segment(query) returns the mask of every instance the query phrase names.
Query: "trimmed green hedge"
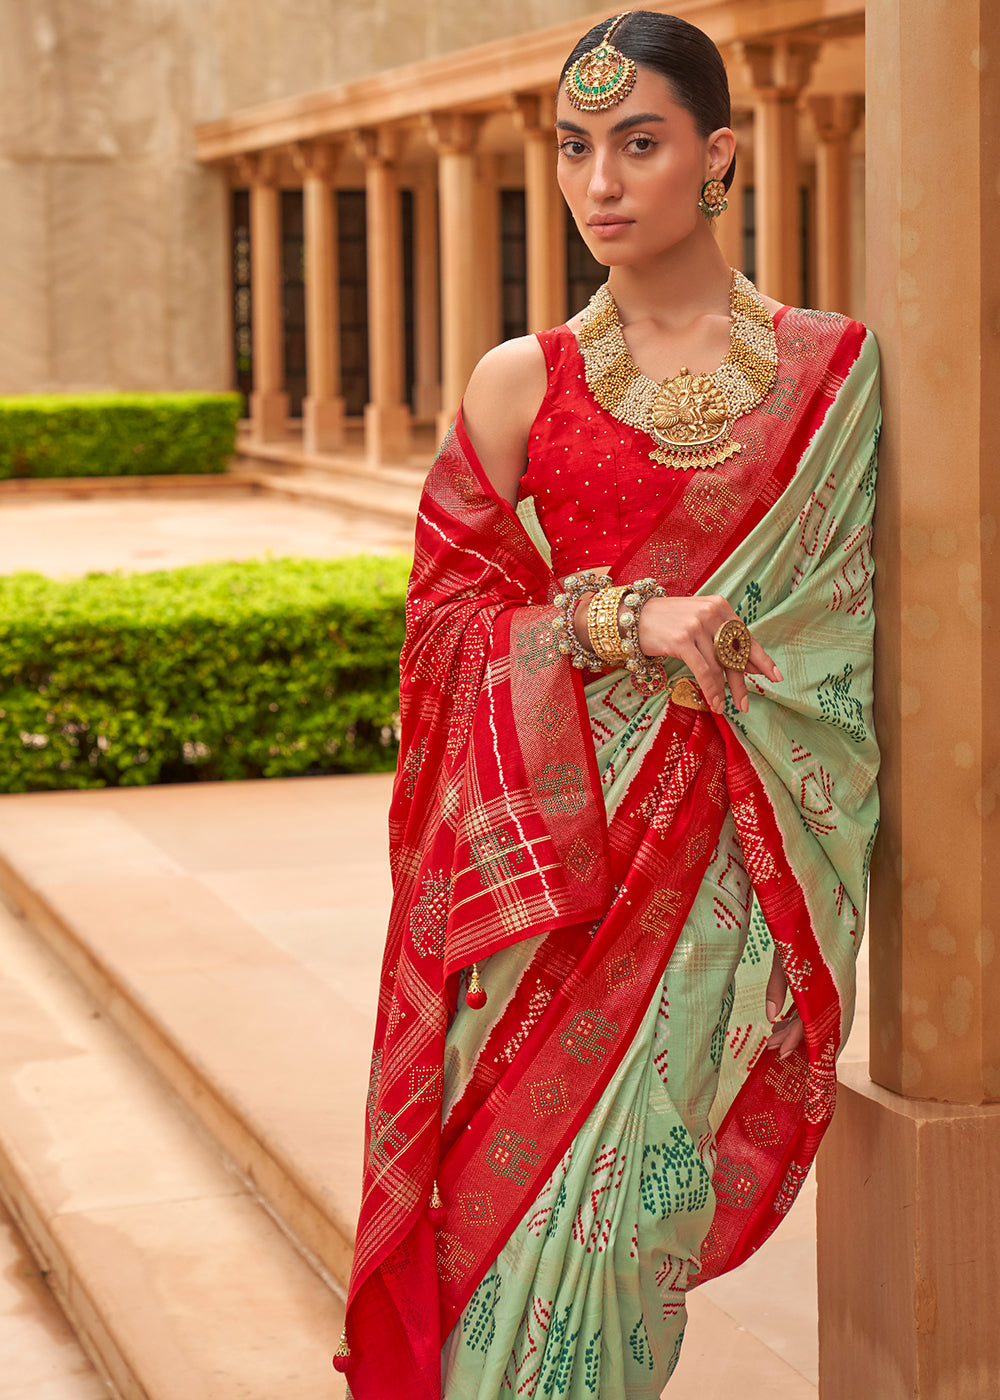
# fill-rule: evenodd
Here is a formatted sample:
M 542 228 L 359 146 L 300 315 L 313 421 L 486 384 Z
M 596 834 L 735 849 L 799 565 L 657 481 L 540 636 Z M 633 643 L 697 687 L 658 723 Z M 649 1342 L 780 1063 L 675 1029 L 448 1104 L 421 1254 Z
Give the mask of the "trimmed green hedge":
M 0 479 L 12 477 L 50 478 L 223 472 L 235 449 L 236 427 L 244 402 L 238 393 L 114 394 L 12 396 L 0 398 Z
M 149 574 L 97 574 L 61 583 L 28 572 L 0 578 L 0 791 L 9 792 L 392 769 L 398 740 L 398 657 L 404 636 L 404 594 L 410 562 L 407 558 L 360 556 L 330 561 L 292 560 L 204 565 Z

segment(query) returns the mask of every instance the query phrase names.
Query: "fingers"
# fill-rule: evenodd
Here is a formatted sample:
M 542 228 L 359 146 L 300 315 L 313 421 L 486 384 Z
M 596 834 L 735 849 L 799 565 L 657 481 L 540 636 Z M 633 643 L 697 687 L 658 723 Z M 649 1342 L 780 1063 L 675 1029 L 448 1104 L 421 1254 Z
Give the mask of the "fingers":
M 767 1014 L 770 1021 L 776 1021 L 781 1012 L 787 998 L 788 986 L 787 979 L 776 949 L 775 949 L 765 994 L 765 1005 Z
M 795 1014 L 784 1021 L 774 1029 L 766 1042 L 766 1049 L 779 1050 L 779 1057 L 783 1059 L 792 1054 L 802 1042 L 804 1037 L 804 1028 L 801 1019 Z
M 751 637 L 750 655 L 747 669 L 755 673 L 760 674 L 775 682 L 781 682 L 784 678 L 776 664 L 763 648 L 757 640 Z

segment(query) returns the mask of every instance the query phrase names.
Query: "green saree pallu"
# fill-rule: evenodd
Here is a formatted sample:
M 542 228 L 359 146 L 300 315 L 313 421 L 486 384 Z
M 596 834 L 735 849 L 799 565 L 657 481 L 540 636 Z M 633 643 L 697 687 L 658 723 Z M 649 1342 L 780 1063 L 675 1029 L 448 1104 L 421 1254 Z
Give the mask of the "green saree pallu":
M 867 872 L 877 821 L 877 753 L 871 723 L 872 566 L 870 536 L 878 423 L 878 351 L 864 327 L 840 317 L 788 310 L 776 319 L 778 374 L 775 397 L 739 421 L 744 451 L 713 471 L 659 473 L 646 527 L 605 570 L 617 583 L 652 576 L 672 595 L 722 594 L 783 671 L 777 685 L 748 674 L 749 712 L 718 715 L 681 704 L 680 662 L 665 661 L 665 684 L 650 694 L 619 669 L 585 685 L 552 636 L 560 584 L 525 524 L 488 484 L 459 418 L 440 449 L 421 500 L 401 671 L 402 746 L 390 817 L 393 903 L 381 982 L 365 1140 L 363 1197 L 344 1339 L 337 1357 L 356 1400 L 491 1400 L 502 1395 L 654 1399 L 670 1376 L 681 1344 L 686 1289 L 740 1263 L 762 1244 L 794 1201 L 835 1107 L 837 1054 L 850 1029 Z M 764 988 L 776 949 L 805 1032 L 801 1046 L 784 1059 L 768 1049 Z

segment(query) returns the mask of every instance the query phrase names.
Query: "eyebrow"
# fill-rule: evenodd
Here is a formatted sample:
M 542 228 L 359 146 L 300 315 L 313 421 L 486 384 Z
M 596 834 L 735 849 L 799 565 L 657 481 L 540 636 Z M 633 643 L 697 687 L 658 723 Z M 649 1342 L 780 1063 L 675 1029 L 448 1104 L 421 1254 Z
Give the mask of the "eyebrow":
M 655 113 L 642 113 L 624 118 L 611 127 L 608 134 L 613 136 L 621 133 L 637 125 L 645 125 L 653 123 L 662 123 L 666 120 L 662 116 Z M 589 134 L 586 128 L 569 121 L 556 121 L 556 129 L 582 135 Z

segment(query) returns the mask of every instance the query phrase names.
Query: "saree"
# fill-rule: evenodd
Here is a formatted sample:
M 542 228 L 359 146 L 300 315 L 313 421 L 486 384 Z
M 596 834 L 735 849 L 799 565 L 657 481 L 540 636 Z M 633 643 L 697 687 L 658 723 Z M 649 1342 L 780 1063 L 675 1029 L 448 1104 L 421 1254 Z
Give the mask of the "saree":
M 877 754 L 871 722 L 871 521 L 878 426 L 877 349 L 864 328 L 839 316 L 789 310 L 778 326 L 779 376 L 771 399 L 740 422 L 744 450 L 731 472 L 691 472 L 606 572 L 618 582 L 650 575 L 674 595 L 723 594 L 784 672 L 780 685 L 748 677 L 750 712 L 703 713 L 636 690 L 622 671 L 587 686 L 556 648 L 551 627 L 560 585 L 516 513 L 489 485 L 458 417 L 431 469 L 420 504 L 401 670 L 401 753 L 389 816 L 393 898 L 380 990 L 365 1137 L 363 1195 L 345 1330 L 349 1387 L 356 1400 L 381 1400 L 400 1391 L 420 1400 L 441 1398 L 443 1344 L 447 1400 L 498 1393 L 656 1396 L 676 1360 L 685 1289 L 739 1264 L 761 1245 L 793 1203 L 835 1108 L 837 1054 L 849 1031 L 867 871 L 877 824 Z M 714 930 L 722 947 L 700 1032 L 712 1072 L 671 1090 L 656 1141 L 644 1140 L 643 1117 L 621 1107 L 663 1094 L 666 1045 L 706 969 L 702 932 Z M 518 1268 L 577 1277 L 567 1257 L 572 1237 L 583 1256 L 629 1258 L 631 1314 L 620 1309 L 613 1270 L 576 1304 L 523 1289 L 515 1334 L 497 1333 Z M 784 1060 L 768 1050 L 762 989 L 776 949 L 805 1031 L 802 1045 Z M 467 1337 L 497 1373 L 484 1390 L 462 1381 L 459 1343 Z M 693 976 L 662 1016 L 672 968 L 690 947 Z M 477 964 L 490 999 L 475 1013 L 462 997 Z M 669 1220 L 669 1240 L 635 1218 L 651 1202 L 650 1218 Z M 568 1194 L 573 1159 L 588 1168 L 575 1199 Z M 547 1259 L 520 1248 L 528 1235 L 550 1247 Z M 684 668 L 667 660 L 668 681 Z

